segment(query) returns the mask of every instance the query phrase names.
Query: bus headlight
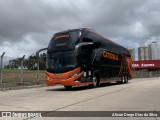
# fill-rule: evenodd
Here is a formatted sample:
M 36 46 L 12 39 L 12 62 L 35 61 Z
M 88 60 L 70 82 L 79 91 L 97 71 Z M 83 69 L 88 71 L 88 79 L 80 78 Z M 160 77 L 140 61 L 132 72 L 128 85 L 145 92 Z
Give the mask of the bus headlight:
M 77 76 L 79 74 L 77 73 L 74 74 L 70 77 L 73 78 Z

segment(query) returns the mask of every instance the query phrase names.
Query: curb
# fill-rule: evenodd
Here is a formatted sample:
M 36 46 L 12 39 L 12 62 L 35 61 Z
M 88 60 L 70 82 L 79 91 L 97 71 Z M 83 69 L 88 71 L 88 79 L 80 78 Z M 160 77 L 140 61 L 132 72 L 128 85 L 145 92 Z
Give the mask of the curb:
M 13 90 L 24 89 L 31 88 L 42 87 L 46 86 L 45 83 L 45 81 L 41 81 L 37 82 L 23 82 L 9 83 L 1 83 L 0 86 L 0 91 L 9 90 Z

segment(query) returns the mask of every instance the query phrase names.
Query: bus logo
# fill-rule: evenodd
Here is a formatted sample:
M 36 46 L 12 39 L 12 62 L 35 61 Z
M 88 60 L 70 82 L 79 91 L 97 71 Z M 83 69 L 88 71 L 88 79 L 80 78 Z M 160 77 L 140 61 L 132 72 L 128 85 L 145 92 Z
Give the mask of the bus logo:
M 66 35 L 64 34 L 65 35 L 60 35 L 55 37 L 56 39 L 63 38 L 68 38 L 69 36 L 70 35 Z
M 118 55 L 108 52 L 104 51 L 103 53 L 103 57 L 115 60 L 119 60 L 118 57 Z

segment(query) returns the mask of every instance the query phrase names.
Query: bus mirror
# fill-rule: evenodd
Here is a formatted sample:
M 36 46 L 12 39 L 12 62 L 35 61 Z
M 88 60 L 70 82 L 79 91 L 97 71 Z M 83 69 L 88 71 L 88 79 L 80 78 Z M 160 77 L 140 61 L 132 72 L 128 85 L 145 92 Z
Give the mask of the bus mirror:
M 48 49 L 49 48 L 44 48 L 39 50 L 36 52 L 36 56 L 38 60 L 39 58 L 39 54 L 40 52 Z
M 84 43 L 80 43 L 75 46 L 75 48 L 77 51 L 83 46 L 88 46 L 93 45 L 93 42 L 82 42 Z

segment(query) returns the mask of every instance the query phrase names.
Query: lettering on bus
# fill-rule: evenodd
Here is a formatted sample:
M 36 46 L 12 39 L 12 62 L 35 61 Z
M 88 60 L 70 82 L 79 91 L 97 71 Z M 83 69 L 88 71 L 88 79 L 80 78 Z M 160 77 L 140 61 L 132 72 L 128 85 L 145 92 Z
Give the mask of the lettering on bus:
M 66 46 L 68 44 L 66 43 L 58 43 L 60 44 L 56 44 L 56 47 Z
M 104 51 L 106 52 L 103 52 L 103 57 L 112 59 L 116 60 L 120 60 L 118 58 L 118 55 L 108 52 Z
M 68 38 L 70 36 L 68 35 L 64 35 L 66 34 L 62 35 L 59 35 L 55 37 L 56 39 L 63 38 Z

